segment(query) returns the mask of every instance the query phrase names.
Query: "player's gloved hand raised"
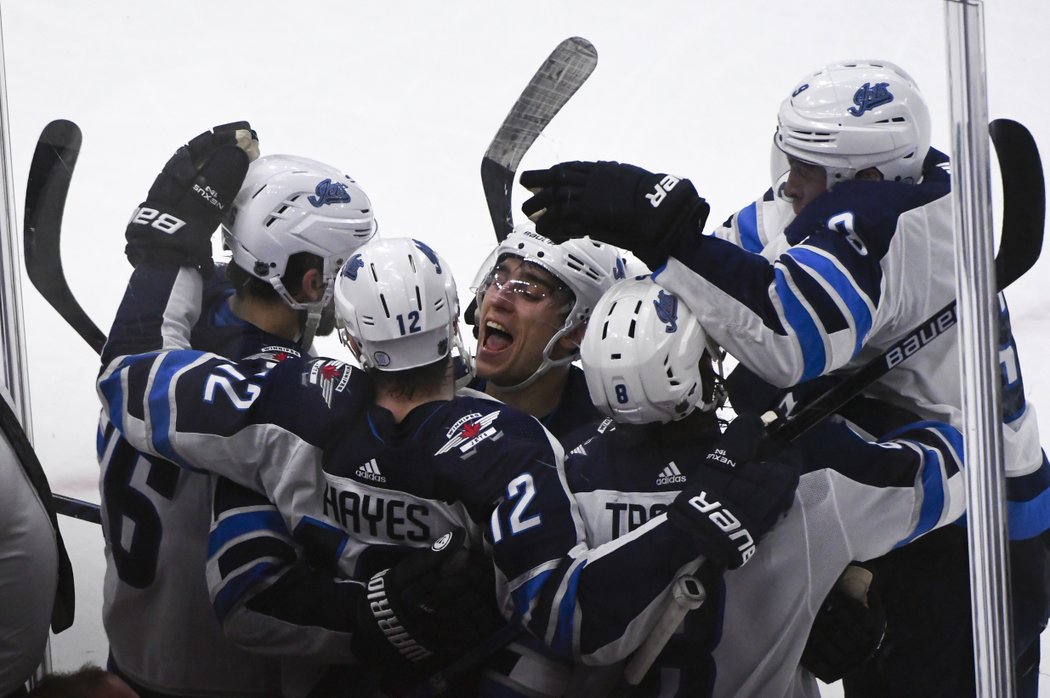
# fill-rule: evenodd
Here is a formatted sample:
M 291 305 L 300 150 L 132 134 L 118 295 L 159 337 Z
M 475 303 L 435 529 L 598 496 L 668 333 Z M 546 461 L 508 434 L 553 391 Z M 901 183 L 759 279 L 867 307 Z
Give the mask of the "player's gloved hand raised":
M 257 136 L 246 120 L 218 126 L 195 137 L 186 145 L 180 147 L 165 165 L 149 190 L 146 200 L 134 211 L 126 230 L 126 254 L 133 267 L 144 261 L 195 267 L 207 274 L 212 269 L 211 236 L 229 209 L 244 180 L 249 162 L 259 155 Z
M 414 551 L 392 568 L 384 570 L 371 578 L 357 611 L 357 627 L 352 640 L 352 650 L 359 660 L 379 664 L 398 664 L 412 666 L 428 666 L 452 659 L 485 640 L 505 623 L 496 606 L 494 573 L 491 559 L 468 551 L 465 546 L 465 533 L 460 529 L 439 538 L 430 548 Z
M 697 193 L 690 181 L 666 174 L 654 174 L 633 165 L 614 162 L 565 162 L 548 169 L 522 172 L 520 183 L 535 195 L 523 203 L 522 210 L 536 225 L 537 232 L 558 242 L 571 238 L 587 236 L 631 251 L 652 270 L 664 263 L 678 240 L 683 236 L 700 234 L 709 212 L 709 205 Z
M 720 567 L 734 569 L 746 563 L 755 552 L 758 540 L 772 528 L 793 503 L 801 466 L 797 451 L 789 447 L 773 455 L 764 454 L 763 424 L 756 414 L 742 414 L 732 422 L 716 447 L 707 454 L 699 467 L 690 472 L 688 485 L 675 499 L 668 511 L 669 521 L 690 534 L 697 545 L 697 552 Z
M 815 618 L 801 658 L 801 664 L 823 682 L 830 684 L 852 673 L 872 657 L 879 648 L 885 635 L 887 620 L 878 596 L 870 588 L 872 573 L 859 565 L 849 565 L 823 602 Z

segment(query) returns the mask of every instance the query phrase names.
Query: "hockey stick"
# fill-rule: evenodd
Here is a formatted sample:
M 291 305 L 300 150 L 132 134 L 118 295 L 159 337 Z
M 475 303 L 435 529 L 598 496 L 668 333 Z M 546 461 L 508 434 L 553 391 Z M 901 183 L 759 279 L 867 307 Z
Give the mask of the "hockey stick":
M 27 183 L 24 213 L 24 229 L 25 263 L 30 280 L 44 298 L 95 351 L 100 353 L 106 338 L 81 307 L 70 290 L 64 275 L 60 253 L 61 224 L 70 181 L 80 149 L 82 137 L 79 127 L 71 121 L 55 120 L 45 126 L 39 138 L 31 164 Z
M 989 126 L 999 163 L 1003 184 L 1003 223 L 999 250 L 996 256 L 997 290 L 1002 291 L 1031 268 L 1039 258 L 1043 234 L 1045 211 L 1045 197 L 1043 175 L 1038 149 L 1029 131 L 1017 121 L 997 118 Z M 771 440 L 783 443 L 790 442 L 820 422 L 906 359 L 957 324 L 957 302 L 953 300 L 888 349 L 808 403 L 784 410 L 784 404 L 763 416 L 768 425 L 767 436 Z
M 648 672 L 656 658 L 664 648 L 671 636 L 689 612 L 700 607 L 706 599 L 706 591 L 697 578 L 691 575 L 683 575 L 676 579 L 672 591 L 672 599 L 665 609 L 663 616 L 642 645 L 634 653 L 624 670 L 623 678 L 629 686 L 637 686 Z
M 511 192 L 517 168 L 524 155 L 547 125 L 587 79 L 597 65 L 597 52 L 591 43 L 581 37 L 571 37 L 561 42 L 539 68 L 508 113 L 482 159 L 481 175 L 484 192 L 497 239 L 501 243 L 513 228 L 511 209 Z
M 96 524 L 101 525 L 101 517 L 99 505 L 86 501 L 60 494 L 52 494 L 52 504 L 57 514 L 77 519 Z
M 64 276 L 60 252 L 61 223 L 71 178 L 80 150 L 82 135 L 78 126 L 69 120 L 55 120 L 46 125 L 38 140 L 28 175 L 24 212 L 24 255 L 28 276 L 41 295 L 96 352 L 100 353 L 106 338 L 81 307 L 73 295 Z M 98 524 L 101 520 L 98 505 L 63 495 L 51 494 L 53 511 L 59 514 Z

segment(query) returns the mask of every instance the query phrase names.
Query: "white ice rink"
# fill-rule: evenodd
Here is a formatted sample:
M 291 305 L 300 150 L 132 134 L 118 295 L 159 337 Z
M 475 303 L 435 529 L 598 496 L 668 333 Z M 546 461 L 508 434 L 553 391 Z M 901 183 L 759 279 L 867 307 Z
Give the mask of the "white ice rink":
M 690 177 L 712 206 L 712 222 L 719 221 L 768 187 L 769 142 L 779 101 L 805 72 L 832 59 L 888 58 L 913 73 L 932 107 L 935 147 L 950 149 L 944 2 L 937 0 L 800 0 L 778 4 L 765 0 L 646 2 L 635 0 L 498 2 L 361 0 L 325 3 L 109 0 L 98 2 L 8 0 L 1 5 L 17 215 L 35 142 L 44 124 L 59 117 L 74 120 L 83 128 L 84 142 L 69 196 L 63 228 L 63 262 L 69 283 L 87 313 L 106 330 L 131 270 L 123 256 L 125 222 L 170 154 L 184 141 L 215 124 L 246 118 L 259 130 L 263 153 L 293 153 L 331 162 L 353 175 L 370 194 L 384 235 L 409 235 L 429 241 L 453 266 L 463 295 L 494 240 L 478 176 L 481 156 L 513 101 L 548 52 L 562 39 L 576 34 L 592 41 L 600 54 L 596 72 L 527 154 L 522 170 L 572 159 L 614 159 Z M 35 443 L 55 491 L 97 502 L 95 354 L 31 288 L 23 272 L 23 298 Z M 1041 0 L 987 2 L 985 17 L 990 117 L 1011 117 L 1029 126 L 1050 162 L 1049 5 Z M 102 562 L 101 533 L 95 526 L 63 518 L 62 525 L 77 573 L 78 610 L 76 626 L 51 641 L 55 669 L 71 669 L 88 662 L 105 664 L 106 645 L 99 618 Z M 1050 333 L 1050 314 L 1044 309 L 1050 260 L 1045 259 L 1008 291 L 1029 400 L 1043 407 L 1042 434 L 1050 436 L 1050 371 L 1040 359 Z M 1050 654 L 1044 649 L 1042 693 L 1050 697 Z M 343 357 L 342 347 L 330 343 L 321 349 Z

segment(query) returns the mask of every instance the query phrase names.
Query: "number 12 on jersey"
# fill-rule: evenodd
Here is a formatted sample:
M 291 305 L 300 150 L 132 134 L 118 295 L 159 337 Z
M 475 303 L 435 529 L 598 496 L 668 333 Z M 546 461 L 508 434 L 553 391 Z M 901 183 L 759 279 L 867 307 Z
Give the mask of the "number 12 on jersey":
M 501 515 L 505 510 L 503 505 L 497 507 L 493 512 L 491 518 L 491 526 L 493 538 L 493 543 L 499 543 L 503 538 L 506 530 L 509 535 L 513 536 L 540 524 L 542 518 L 537 514 L 527 515 L 527 509 L 535 495 L 535 488 L 532 475 L 528 473 L 524 473 L 509 481 L 505 495 L 507 504 L 514 503 L 506 521 L 501 520 Z

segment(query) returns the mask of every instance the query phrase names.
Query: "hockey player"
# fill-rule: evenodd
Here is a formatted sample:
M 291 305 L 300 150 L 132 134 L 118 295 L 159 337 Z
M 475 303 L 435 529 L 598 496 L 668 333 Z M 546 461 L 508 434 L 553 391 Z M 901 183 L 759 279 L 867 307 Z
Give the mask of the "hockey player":
M 472 550 L 484 550 L 494 565 L 496 596 L 504 616 L 518 622 L 564 657 L 577 658 L 582 624 L 597 638 L 597 661 L 615 661 L 633 650 L 653 623 L 675 577 L 707 556 L 726 567 L 738 567 L 753 555 L 756 543 L 790 502 L 798 474 L 784 463 L 746 462 L 731 472 L 713 462 L 697 476 L 696 490 L 684 490 L 674 517 L 658 517 L 629 540 L 589 551 L 583 544 L 577 509 L 565 485 L 561 447 L 535 419 L 485 397 L 455 397 L 450 349 L 457 343 L 455 286 L 447 265 L 426 244 L 404 238 L 372 241 L 345 262 L 336 290 L 337 310 L 365 372 L 333 360 L 288 358 L 271 367 L 248 360 L 235 363 L 210 354 L 183 350 L 116 357 L 98 379 L 104 419 L 138 448 L 188 467 L 208 468 L 264 493 L 277 504 L 292 533 L 320 563 L 336 565 L 351 578 L 371 569 L 390 546 L 428 547 L 456 529 L 465 529 Z M 373 575 L 368 584 L 371 605 L 360 624 L 391 629 L 374 642 L 400 653 L 408 665 L 435 657 L 450 661 L 456 650 L 408 626 L 397 580 L 388 567 Z M 623 592 L 616 571 L 623 566 L 647 570 L 628 600 L 610 602 Z M 445 623 L 484 631 L 486 625 L 446 598 L 463 620 Z M 702 496 L 718 498 L 718 517 L 691 502 Z
M 815 679 L 798 665 L 812 621 L 843 567 L 852 560 L 873 558 L 955 519 L 965 506 L 961 488 L 961 434 L 948 424 L 918 419 L 870 400 L 852 406 L 852 416 L 885 423 L 890 410 L 897 419 L 895 433 L 876 444 L 860 437 L 844 419 L 825 422 L 797 442 L 803 474 L 786 519 L 769 533 L 750 564 L 725 573 L 723 578 L 701 575 L 708 595 L 703 607 L 689 614 L 637 689 L 640 696 L 820 696 Z M 588 543 L 593 546 L 629 537 L 670 506 L 680 490 L 693 485 L 698 453 L 707 453 L 720 437 L 710 356 L 705 353 L 706 334 L 687 307 L 650 279 L 641 277 L 616 284 L 596 305 L 582 347 L 583 366 L 594 403 L 616 422 L 603 424 L 594 436 L 566 458 L 568 478 L 586 525 Z M 749 413 L 731 422 L 722 445 L 732 460 L 773 446 L 763 444 L 762 423 Z M 585 683 L 586 695 L 601 695 L 602 687 Z M 630 589 L 636 578 L 623 576 L 619 583 Z
M 247 123 L 234 123 L 200 135 L 172 156 L 129 224 L 127 254 L 135 269 L 103 357 L 157 348 L 164 337 L 192 328 L 192 346 L 235 358 L 250 356 L 267 363 L 308 352 L 313 334 L 332 330 L 334 274 L 351 252 L 374 235 L 375 225 L 369 198 L 354 181 L 332 166 L 303 158 L 275 155 L 257 159 L 258 144 Z M 258 633 L 267 628 L 269 653 L 346 661 L 349 652 L 346 628 L 332 619 L 341 641 L 322 646 L 314 636 L 287 643 L 279 632 L 293 620 L 286 608 L 262 594 L 243 604 L 249 589 L 224 594 L 218 619 L 211 607 L 205 573 L 213 501 L 217 517 L 257 495 L 240 491 L 238 485 L 136 451 L 111 428 L 100 432 L 101 498 L 107 564 L 103 617 L 110 644 L 110 665 L 144 695 L 276 695 L 280 689 L 276 661 L 240 649 L 224 637 L 224 631 L 246 646 L 259 651 Z M 286 532 L 265 515 L 266 499 L 251 502 L 262 526 L 270 567 L 254 571 L 268 586 L 309 576 L 309 571 L 272 570 L 278 561 L 291 563 L 297 556 Z M 200 268 L 208 280 L 201 297 L 181 299 L 175 291 L 181 263 Z M 212 270 L 210 236 L 224 218 L 224 240 L 232 252 L 232 264 Z M 180 304 L 191 303 L 199 311 L 203 297 L 203 317 L 193 325 L 181 313 Z M 259 544 L 241 518 L 241 544 L 246 547 Z M 194 247 L 182 249 L 186 229 L 194 232 Z M 333 583 L 329 575 L 317 575 L 316 590 Z
M 520 224 L 495 249 L 481 266 L 474 281 L 477 336 L 478 340 L 475 361 L 476 380 L 470 386 L 538 418 L 569 451 L 577 445 L 571 433 L 601 420 L 600 415 L 588 399 L 582 370 L 572 363 L 579 357 L 579 346 L 592 306 L 612 283 L 624 277 L 624 264 L 613 247 L 590 239 L 570 240 L 559 245 L 535 233 L 533 223 Z
M 582 370 L 575 363 L 590 312 L 602 293 L 624 275 L 624 262 L 613 247 L 589 239 L 569 240 L 559 245 L 535 233 L 533 223 L 520 224 L 497 246 L 480 267 L 472 286 L 476 295 L 465 316 L 475 325 L 478 340 L 475 361 L 476 379 L 469 385 L 539 419 L 569 452 L 602 418 L 589 398 Z M 509 690 L 508 674 L 514 677 L 515 689 L 522 695 L 561 695 L 556 675 L 568 679 L 570 667 L 528 636 L 507 645 L 493 657 L 493 664 L 515 669 L 498 675 L 503 693 Z
M 4 602 L 0 612 L 0 697 L 25 695 L 24 684 L 31 678 L 43 659 L 47 644 L 58 583 L 59 567 L 58 539 L 46 509 L 27 471 L 19 462 L 20 456 L 6 434 L 0 431 L 0 587 L 3 591 Z
M 632 250 L 657 271 L 656 280 L 686 303 L 719 344 L 765 382 L 783 389 L 837 371 L 849 371 L 905 335 L 954 297 L 953 233 L 947 157 L 930 147 L 929 112 L 913 80 L 892 62 L 864 60 L 832 64 L 808 74 L 781 104 L 773 151 L 775 189 L 733 218 L 721 235 L 700 236 L 709 209 L 689 181 L 616 163 L 564 163 L 545 171 L 523 173 L 521 183 L 536 193 L 522 208 L 536 220 L 539 232 L 557 240 L 586 234 Z M 965 530 L 953 525 L 886 559 L 876 579 L 890 619 L 884 644 L 864 683 L 880 694 L 969 695 L 974 689 Z M 1004 390 L 1004 429 L 1017 673 L 1025 695 L 1035 694 L 1040 634 L 1048 615 L 1045 536 L 1050 518 L 1045 502 L 1050 473 L 1039 443 L 1034 408 L 1026 403 L 1005 304 L 1000 296 Z M 953 328 L 946 339 L 931 343 L 870 387 L 869 394 L 927 417 L 961 426 L 958 349 Z

